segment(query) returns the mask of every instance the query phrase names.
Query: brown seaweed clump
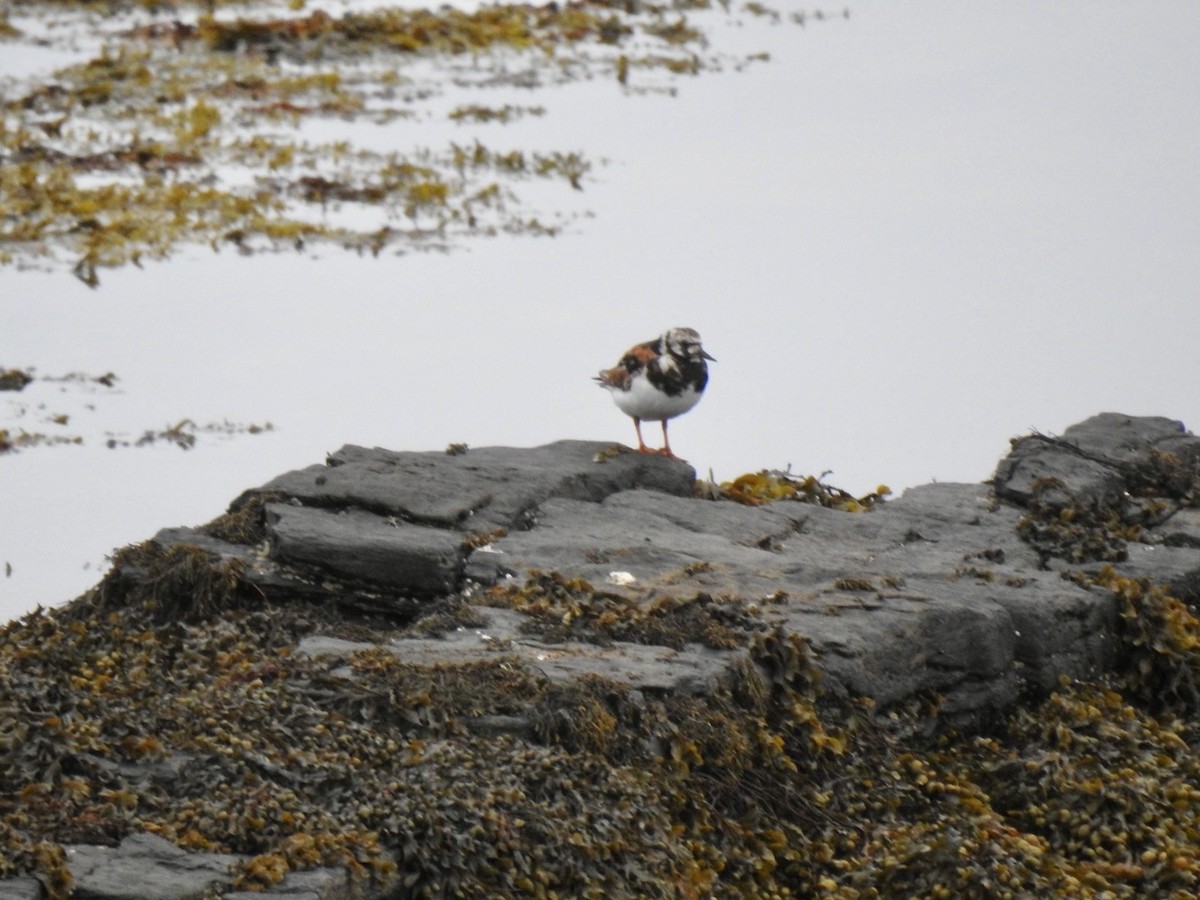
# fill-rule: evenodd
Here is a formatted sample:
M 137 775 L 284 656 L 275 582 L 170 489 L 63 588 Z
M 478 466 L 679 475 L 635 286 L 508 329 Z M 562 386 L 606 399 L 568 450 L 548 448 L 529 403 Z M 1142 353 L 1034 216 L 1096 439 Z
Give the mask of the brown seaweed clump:
M 240 854 L 228 883 L 247 890 L 269 888 L 294 869 L 341 865 L 353 875 L 362 893 L 407 898 L 456 896 L 831 897 L 1193 897 L 1200 887 L 1200 734 L 1195 691 L 1200 625 L 1186 606 L 1159 587 L 1101 573 L 1123 604 L 1130 667 L 1103 683 L 1063 683 L 1052 696 L 999 718 L 980 734 L 939 728 L 936 696 L 893 709 L 823 693 L 818 667 L 803 637 L 767 626 L 750 611 L 700 596 L 637 608 L 580 582 L 543 573 L 510 601 L 543 628 L 573 639 L 701 642 L 734 650 L 726 676 L 700 693 L 643 689 L 593 676 L 557 683 L 502 652 L 484 661 L 415 665 L 381 649 L 314 658 L 295 652 L 301 635 L 359 627 L 302 598 L 267 597 L 217 554 L 199 548 L 144 545 L 126 550 L 117 571 L 93 595 L 57 612 L 38 611 L 0 630 L 0 877 L 33 871 L 53 899 L 70 896 L 67 843 L 114 844 L 133 832 L 153 832 L 189 850 Z M 430 608 L 434 626 L 470 616 L 470 600 L 451 597 Z
M 740 598 L 717 598 L 701 591 L 686 599 L 666 594 L 646 603 L 619 593 L 598 589 L 585 579 L 565 577 L 559 573 L 531 569 L 521 586 L 500 585 L 487 591 L 486 603 L 515 609 L 531 617 L 525 630 L 553 642 L 576 640 L 597 643 L 624 641 L 681 649 L 686 643 L 698 643 L 714 649 L 729 649 L 745 645 L 751 635 L 768 628 L 757 605 Z
M 19 369 L 5 369 L 0 365 L 0 391 L 22 391 L 27 385 L 33 381 L 33 377 L 29 372 Z
M 1200 712 L 1200 621 L 1193 608 L 1173 594 L 1169 586 L 1118 574 L 1111 566 L 1105 565 L 1097 574 L 1075 573 L 1070 577 L 1084 585 L 1097 585 L 1112 591 L 1120 603 L 1121 634 L 1125 648 L 1124 682 L 1130 692 L 1136 693 L 1150 708 Z
M 1089 496 L 1077 496 L 1061 478 L 1050 476 L 1034 480 L 1027 512 L 1018 525 L 1018 534 L 1046 560 L 1059 559 L 1078 564 L 1093 562 L 1119 562 L 1127 559 L 1127 544 L 1146 539 L 1146 529 L 1160 523 L 1179 509 L 1200 505 L 1200 457 L 1191 458 L 1154 448 L 1130 460 L 1111 459 L 1083 452 L 1071 442 L 1035 434 L 1014 441 L 1014 449 L 1024 442 L 1036 442 L 1104 466 L 1120 481 L 1121 489 Z
M 757 506 L 780 500 L 801 502 L 845 512 L 860 512 L 869 510 L 884 502 L 891 493 L 890 488 L 882 484 L 860 497 L 823 481 L 828 472 L 819 476 L 794 476 L 789 472 L 765 470 L 755 473 L 746 473 L 731 481 L 716 484 L 710 480 L 697 482 L 696 496 L 717 500 L 730 500 L 747 505 Z
M 271 491 L 254 492 L 243 502 L 233 505 L 230 510 L 207 523 L 201 530 L 207 535 L 233 544 L 256 545 L 266 540 L 265 507 L 270 503 L 283 501 L 287 497 L 283 493 Z
M 1061 503 L 1064 486 L 1059 478 L 1044 478 L 1033 484 L 1033 498 L 1028 507 L 1028 513 L 1019 520 L 1017 529 L 1019 536 L 1040 554 L 1043 562 L 1055 558 L 1078 564 L 1096 561 L 1121 562 L 1127 558 L 1127 543 L 1138 538 L 1142 532 L 1140 524 L 1125 520 L 1119 507 L 1097 504 Z
M 121 549 L 113 558 L 113 568 L 97 588 L 87 594 L 67 615 L 78 621 L 92 612 L 116 609 L 133 609 L 153 615 L 157 621 L 197 621 L 211 618 L 229 609 L 257 605 L 261 602 L 261 591 L 255 597 L 244 578 L 245 562 L 239 558 L 223 558 L 215 552 L 193 544 L 175 544 L 165 547 L 152 540 Z

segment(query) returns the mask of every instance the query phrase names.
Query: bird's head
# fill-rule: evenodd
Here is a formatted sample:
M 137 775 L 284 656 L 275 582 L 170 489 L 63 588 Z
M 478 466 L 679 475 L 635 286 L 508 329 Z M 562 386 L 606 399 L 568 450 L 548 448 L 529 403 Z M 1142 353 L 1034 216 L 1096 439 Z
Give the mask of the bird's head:
M 687 362 L 717 361 L 702 348 L 700 334 L 692 328 L 678 327 L 670 330 L 663 335 L 663 344 L 666 351 L 669 355 L 679 360 Z

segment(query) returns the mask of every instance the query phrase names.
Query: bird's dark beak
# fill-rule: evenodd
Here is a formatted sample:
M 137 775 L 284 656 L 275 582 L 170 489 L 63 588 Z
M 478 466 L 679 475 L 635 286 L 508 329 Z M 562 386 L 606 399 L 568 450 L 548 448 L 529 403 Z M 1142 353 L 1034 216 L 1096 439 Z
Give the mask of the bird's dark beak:
M 701 350 L 700 355 L 705 359 L 711 361 L 718 361 L 714 357 L 702 349 Z

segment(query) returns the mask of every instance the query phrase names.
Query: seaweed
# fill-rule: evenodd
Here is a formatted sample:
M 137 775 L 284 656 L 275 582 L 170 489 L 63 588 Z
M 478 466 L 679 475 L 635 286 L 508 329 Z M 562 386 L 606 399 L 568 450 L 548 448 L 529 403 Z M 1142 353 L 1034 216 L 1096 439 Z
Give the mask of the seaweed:
M 1027 511 L 1018 524 L 1018 534 L 1039 553 L 1044 565 L 1053 558 L 1075 563 L 1098 562 L 1121 562 L 1128 557 L 1128 543 L 1144 540 L 1146 531 L 1180 509 L 1200 504 L 1200 455 L 1182 456 L 1150 446 L 1131 459 L 1115 459 L 1084 451 L 1070 441 L 1034 433 L 1013 441 L 1014 450 L 1023 444 L 1043 444 L 1060 453 L 1078 457 L 1103 466 L 1121 479 L 1123 490 L 1111 496 L 1079 497 L 1058 477 L 1037 478 L 1031 485 Z
M 1015 709 L 983 735 L 927 728 L 933 708 L 915 704 L 888 710 L 822 692 L 819 663 L 802 637 L 776 629 L 744 634 L 745 653 L 707 694 L 648 692 L 593 676 L 557 685 L 506 656 L 463 664 L 415 665 L 382 650 L 316 660 L 293 652 L 295 636 L 327 618 L 327 611 L 300 603 L 225 606 L 191 622 L 161 618 L 154 603 L 78 602 L 68 610 L 35 613 L 0 630 L 0 703 L 8 722 L 0 746 L 0 875 L 36 871 L 52 897 L 71 891 L 62 845 L 70 841 L 114 842 L 135 831 L 154 832 L 188 849 L 241 853 L 247 858 L 230 877 L 242 889 L 269 888 L 293 870 L 334 864 L 396 896 L 472 895 L 805 896 L 1189 896 L 1200 886 L 1195 850 L 1200 841 L 1200 764 L 1192 750 L 1200 736 L 1194 716 L 1149 712 L 1118 684 L 1063 684 L 1041 703 Z M 144 547 L 129 556 L 165 572 L 181 566 Z M 487 721 L 527 720 L 528 728 L 498 735 Z
M 1200 621 L 1194 609 L 1174 595 L 1169 586 L 1144 578 L 1133 578 L 1120 574 L 1106 563 L 1096 574 L 1074 572 L 1068 577 L 1084 586 L 1098 586 L 1113 592 L 1120 605 L 1119 635 L 1124 646 L 1125 689 L 1150 709 L 1184 711 L 1193 714 L 1200 711 Z
M 243 578 L 245 562 L 237 557 L 226 558 L 197 545 L 179 543 L 165 547 L 151 540 L 124 548 L 115 554 L 112 567 L 100 584 L 86 595 L 87 601 L 71 614 L 77 618 L 93 612 L 117 608 L 135 608 L 149 613 L 159 622 L 173 621 L 192 622 L 206 619 L 219 612 L 258 605 L 261 593 L 247 585 Z
M 706 481 L 697 482 L 696 495 L 707 499 L 730 500 L 746 505 L 761 505 L 775 501 L 793 501 L 807 503 L 846 512 L 860 512 L 869 510 L 884 502 L 892 491 L 885 485 L 879 485 L 871 492 L 859 497 L 825 482 L 826 472 L 819 476 L 792 476 L 790 469 L 786 471 L 762 470 L 756 473 L 746 473 L 731 481 L 718 484 L 711 477 Z
M 259 544 L 267 539 L 265 516 L 266 504 L 283 501 L 287 495 L 276 491 L 253 492 L 243 503 L 233 505 L 228 511 L 201 527 L 202 532 L 212 537 L 232 543 L 252 546 Z
M 457 107 L 447 115 L 452 121 L 482 123 L 494 122 L 507 123 L 527 115 L 534 116 L 545 116 L 545 108 L 540 106 L 519 107 L 507 104 L 502 107 L 492 107 L 476 104 L 470 104 Z
M 531 617 L 524 630 L 552 642 L 579 640 L 601 644 L 613 641 L 625 641 L 681 649 L 686 643 L 699 643 L 714 649 L 728 649 L 745 645 L 750 635 L 767 627 L 757 604 L 738 598 L 716 598 L 702 591 L 686 597 L 665 594 L 647 603 L 616 592 L 598 590 L 585 579 L 567 578 L 559 573 L 532 570 L 521 585 L 497 585 L 485 593 L 486 603 L 515 609 Z
M 11 369 L 5 370 L 0 367 L 0 391 L 22 391 L 27 385 L 33 381 L 33 377 L 28 371 L 17 369 Z
M 514 187 L 523 178 L 558 180 L 582 191 L 592 164 L 582 153 L 553 150 L 497 150 L 475 145 L 465 166 L 457 149 L 415 148 L 406 153 L 380 154 L 339 142 L 314 146 L 279 131 L 318 118 L 337 117 L 387 123 L 397 118 L 416 119 L 423 100 L 443 93 L 447 79 L 467 89 L 505 79 L 513 53 L 527 63 L 532 82 L 592 77 L 596 70 L 614 69 L 625 84 L 631 66 L 680 76 L 716 67 L 713 54 L 702 57 L 706 34 L 688 13 L 706 3 L 494 4 L 473 11 L 388 8 L 335 15 L 320 10 L 281 16 L 257 13 L 257 4 L 239 5 L 239 16 L 226 18 L 212 2 L 193 24 L 163 18 L 122 30 L 108 28 L 100 52 L 0 101 L 0 263 L 63 265 L 88 286 L 97 287 L 103 269 L 168 257 L 182 244 L 232 246 L 244 254 L 325 244 L 378 254 L 388 247 L 450 246 L 464 237 L 508 233 L 540 236 L 557 234 L 573 214 L 568 211 L 539 216 L 523 210 Z M 458 121 L 501 122 L 546 112 L 539 105 L 491 107 L 467 102 L 449 114 Z M 136 5 L 158 12 L 160 2 L 41 3 L 37 6 L 87 10 L 112 20 Z M 378 211 L 376 224 L 338 224 L 327 213 L 348 204 Z M 409 77 L 408 59 L 436 60 L 436 74 Z M 0 31 L 14 41 L 25 39 L 5 16 Z M 471 75 L 454 61 L 467 54 L 473 59 Z M 623 48 L 647 49 L 632 58 Z M 395 227 L 398 216 L 412 227 Z

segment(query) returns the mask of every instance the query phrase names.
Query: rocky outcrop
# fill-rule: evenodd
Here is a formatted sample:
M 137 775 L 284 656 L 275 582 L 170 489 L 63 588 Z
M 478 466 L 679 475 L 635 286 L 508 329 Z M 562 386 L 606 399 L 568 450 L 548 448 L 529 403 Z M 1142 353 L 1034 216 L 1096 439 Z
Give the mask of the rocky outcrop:
M 306 590 L 328 578 L 373 587 L 377 609 L 389 593 L 397 607 L 417 616 L 423 598 L 496 585 L 519 590 L 533 572 L 554 572 L 635 604 L 698 596 L 746 605 L 765 627 L 779 627 L 807 638 L 832 690 L 873 698 L 883 707 L 929 691 L 942 695 L 944 714 L 968 716 L 1007 706 L 1024 690 L 1046 691 L 1060 676 L 1083 677 L 1110 668 L 1118 651 L 1114 630 L 1118 611 L 1111 593 L 1070 582 L 1018 530 L 1034 502 L 1087 509 L 1163 504 L 1139 540 L 1129 567 L 1142 573 L 1141 552 L 1154 554 L 1153 568 L 1186 593 L 1200 574 L 1200 555 L 1185 537 L 1189 510 L 1150 495 L 1126 502 L 1128 473 L 1167 453 L 1188 466 L 1200 459 L 1200 442 L 1177 422 L 1109 414 L 1072 427 L 1057 441 L 1026 438 L 1000 463 L 994 485 L 936 483 L 918 487 L 866 514 L 850 514 L 814 505 L 782 502 L 753 506 L 695 498 L 695 472 L 684 463 L 572 440 L 532 449 L 484 448 L 457 455 L 344 447 L 321 465 L 285 474 L 237 499 L 234 511 L 265 500 L 267 553 L 258 556 L 195 531 L 172 529 L 156 538 L 163 545 L 194 542 L 246 563 L 246 578 L 268 587 Z M 544 645 L 519 636 L 511 610 L 491 610 L 483 600 L 477 632 L 449 642 L 401 641 L 389 646 L 401 658 L 413 652 L 423 659 L 493 651 L 497 640 L 528 658 L 546 657 Z M 646 674 L 633 652 L 618 643 L 600 653 L 621 661 L 604 669 L 612 677 L 659 682 L 662 674 Z M 595 672 L 595 648 L 556 650 L 557 666 Z M 706 671 L 704 662 L 693 659 L 680 668 Z M 682 658 L 708 651 L 677 649 Z
M 764 668 L 764 646 L 792 635 L 801 637 L 829 702 L 869 702 L 878 714 L 916 703 L 936 703 L 938 723 L 969 727 L 1052 690 L 1063 679 L 1091 679 L 1121 666 L 1126 655 L 1121 594 L 1110 586 L 1112 577 L 1154 578 L 1185 602 L 1200 598 L 1200 522 L 1195 509 L 1200 440 L 1171 420 L 1103 414 L 1071 428 L 1058 439 L 1035 435 L 1017 440 L 990 484 L 928 484 L 859 514 L 789 500 L 749 505 L 697 497 L 695 472 L 685 463 L 588 442 L 566 441 L 532 449 L 488 448 L 428 454 L 346 446 L 322 464 L 282 475 L 236 499 L 227 515 L 203 528 L 165 530 L 137 554 L 126 554 L 92 603 L 102 606 L 114 595 L 153 597 L 160 614 L 194 616 L 248 591 L 273 603 L 316 603 L 408 627 L 401 631 L 313 629 L 294 644 L 297 658 L 330 661 L 330 678 L 352 684 L 359 676 L 346 659 L 382 656 L 415 667 L 490 665 L 500 659 L 562 691 L 603 682 L 630 698 L 720 697 L 743 672 Z M 187 854 L 153 836 L 130 836 L 116 848 L 72 848 L 67 861 L 79 890 L 93 897 L 200 897 L 236 859 L 216 854 Z M 455 726 L 476 734 L 534 743 L 546 737 L 545 708 L 513 700 L 503 711 L 463 716 Z M 167 596 L 179 573 L 162 569 L 169 554 L 198 554 L 209 568 L 229 577 L 204 580 L 210 606 L 193 590 L 184 604 Z M 320 886 L 292 879 L 273 891 L 315 898 L 362 895 L 335 870 L 325 869 Z

